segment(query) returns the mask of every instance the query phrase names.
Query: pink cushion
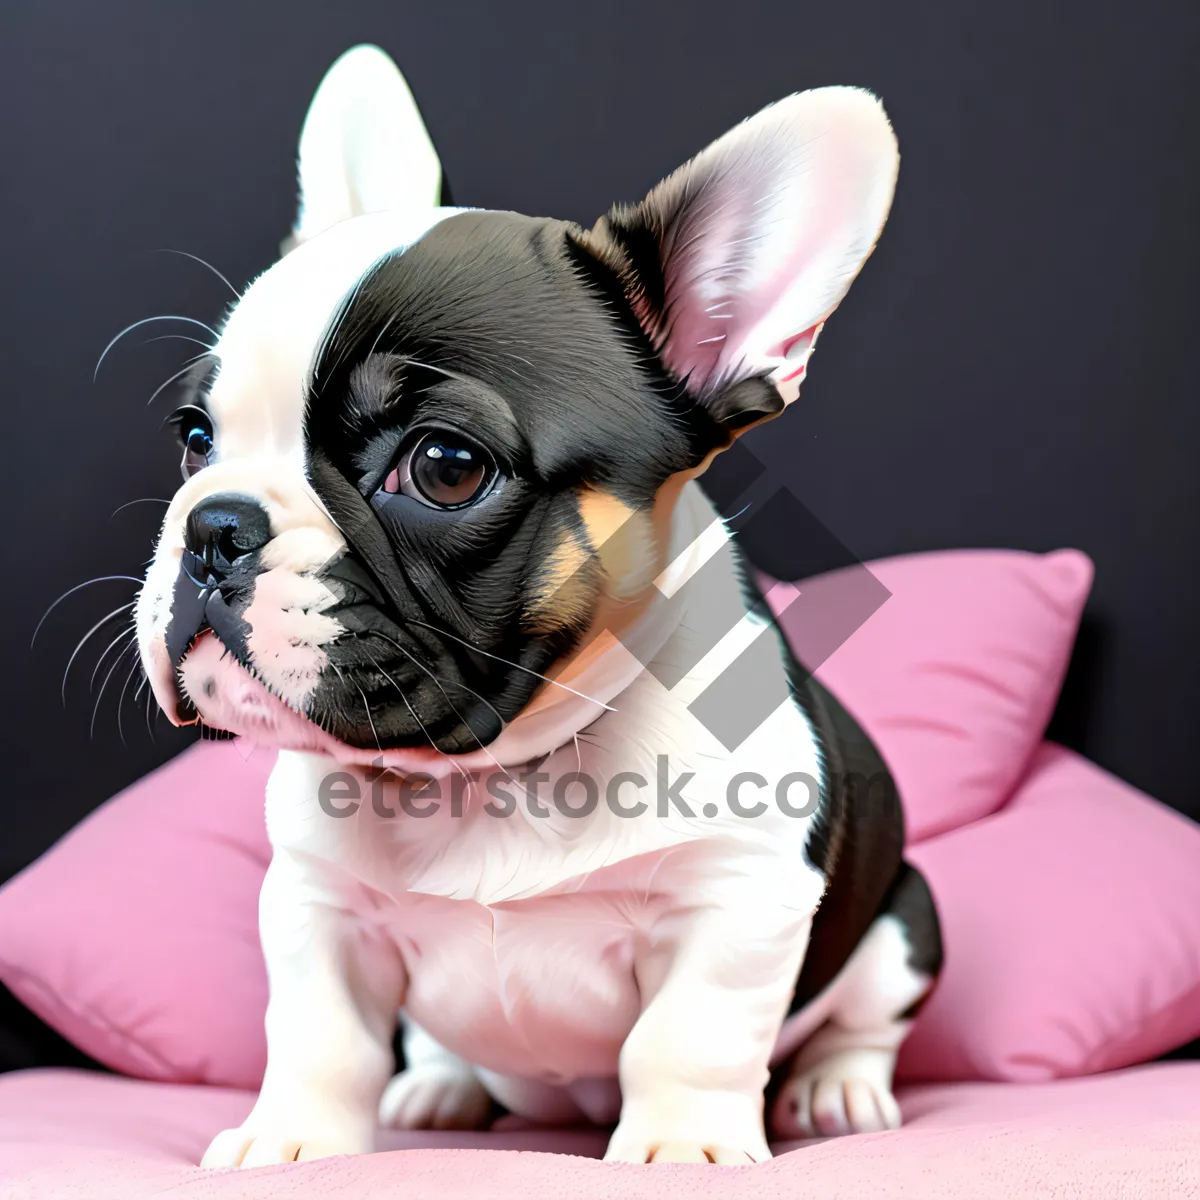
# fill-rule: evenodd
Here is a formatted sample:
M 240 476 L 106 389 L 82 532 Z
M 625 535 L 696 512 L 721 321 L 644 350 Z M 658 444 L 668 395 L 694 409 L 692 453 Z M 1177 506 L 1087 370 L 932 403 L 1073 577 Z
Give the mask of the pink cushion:
M 1093 575 L 1090 559 L 1075 549 L 1043 555 L 1012 551 L 958 551 L 904 556 L 866 564 L 869 571 L 892 595 L 826 659 L 829 648 L 840 641 L 847 613 L 867 615 L 878 600 L 878 590 L 860 566 L 804 581 L 789 605 L 786 590 L 772 595 L 782 626 L 797 655 L 842 702 L 875 739 L 897 781 L 904 802 L 909 840 L 916 842 L 995 812 L 1008 799 L 1042 736 L 1058 694 Z
M 256 1086 L 263 1072 L 265 983 L 256 927 L 256 896 L 268 855 L 262 820 L 263 787 L 274 755 L 222 742 L 199 745 L 106 805 L 0 893 L 0 977 L 22 1001 L 91 1055 L 120 1071 L 151 1078 Z M 929 843 L 923 858 L 947 925 L 949 955 L 945 977 L 907 1049 L 903 1064 L 909 1075 L 1002 1078 L 1019 1077 L 1042 1029 L 1088 1028 L 1087 1052 L 1072 1058 L 1059 1046 L 1055 1075 L 1132 1062 L 1186 1040 L 1184 992 L 1200 975 L 1185 948 L 1197 945 L 1195 883 L 1177 885 L 1171 862 L 1194 828 L 1084 763 L 1058 805 L 1097 803 L 1109 817 L 1064 841 L 1060 831 L 1016 857 L 1007 828 L 1040 837 L 1025 800 L 989 821 Z M 820 671 L 880 740 L 896 767 L 916 831 L 974 816 L 1002 805 L 1039 735 L 1054 689 L 1037 675 L 1039 637 L 1056 687 L 1091 569 L 1074 551 L 1043 557 L 1002 552 L 934 555 L 885 561 L 871 567 L 894 596 Z M 1049 971 L 1020 959 L 1050 929 L 1074 957 L 1055 960 L 1064 978 L 1048 988 Z M 1021 1002 L 976 1022 L 973 1009 L 1004 993 L 991 981 L 1009 976 L 1022 981 Z M 1069 925 L 1055 926 L 1043 909 L 1023 909 L 1021 901 L 1053 886 L 1066 888 L 1079 913 L 1053 892 L 1046 904 Z M 837 593 L 833 576 L 801 585 L 812 614 Z M 1096 975 L 1074 971 L 1093 945 L 1102 966 L 1113 953 L 1119 966 Z M 907 694 L 917 715 L 907 724 L 888 710 Z M 1114 878 L 1130 881 L 1116 914 L 1109 914 Z M 955 836 L 973 857 L 970 869 L 957 868 Z M 938 652 L 932 638 L 941 629 L 954 651 Z M 956 810 L 954 785 L 972 802 Z M 1165 988 L 1171 993 L 1165 1017 L 1157 1010 Z M 942 719 L 932 717 L 934 699 L 946 704 Z M 944 732 L 949 721 L 964 731 L 958 739 Z M 971 755 L 994 762 L 973 769 Z M 873 676 L 887 702 L 872 694 Z
M 636 1166 L 595 1162 L 605 1140 L 599 1131 L 390 1135 L 390 1152 L 237 1172 L 204 1173 L 193 1165 L 216 1130 L 241 1120 L 253 1100 L 251 1094 L 221 1089 L 149 1083 L 63 1071 L 26 1072 L 0 1077 L 0 1190 L 5 1196 L 94 1200 L 258 1200 L 317 1197 L 332 1200 L 403 1196 L 405 1200 L 615 1198 L 623 1200 L 790 1200 L 794 1198 L 871 1197 L 877 1200 L 1005 1200 L 1029 1196 L 1078 1200 L 1177 1200 L 1196 1195 L 1200 1169 L 1200 1063 L 1175 1063 L 1045 1087 L 989 1084 L 923 1086 L 900 1093 L 906 1125 L 899 1131 L 775 1147 L 780 1157 L 748 1169 L 676 1165 Z
M 116 1070 L 152 1079 L 258 1086 L 265 1063 L 264 1012 L 267 986 L 257 931 L 257 895 L 269 855 L 263 816 L 265 782 L 275 755 L 235 743 L 200 743 L 103 805 L 48 853 L 0 890 L 0 978 L 21 1001 L 85 1052 Z
M 1019 792 L 999 814 L 910 849 L 909 856 L 930 882 L 941 916 L 946 954 L 945 971 L 901 1053 L 900 1074 L 909 1078 L 1039 1081 L 1109 1070 L 1150 1059 L 1200 1036 L 1200 827 L 1062 747 L 1043 743 Z

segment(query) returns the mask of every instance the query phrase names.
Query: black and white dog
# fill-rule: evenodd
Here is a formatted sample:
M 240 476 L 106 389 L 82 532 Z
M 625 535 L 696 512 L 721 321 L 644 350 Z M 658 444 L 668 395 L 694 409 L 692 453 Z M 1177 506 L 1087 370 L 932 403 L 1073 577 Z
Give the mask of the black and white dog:
M 270 986 L 267 1075 L 250 1117 L 212 1142 L 205 1164 L 247 1166 L 369 1150 L 377 1127 L 478 1126 L 495 1101 L 535 1120 L 616 1122 L 609 1159 L 741 1163 L 769 1156 L 767 1138 L 882 1130 L 900 1122 L 890 1087 L 897 1048 L 940 963 L 936 915 L 921 877 L 903 863 L 899 804 L 865 797 L 846 781 L 886 773 L 870 742 L 833 698 L 791 666 L 782 644 L 758 669 L 754 690 L 780 688 L 781 703 L 732 750 L 695 715 L 696 704 L 771 620 L 743 576 L 725 525 L 694 481 L 714 456 L 795 398 L 817 335 L 876 243 L 889 209 L 899 158 L 880 103 L 861 89 L 827 88 L 788 97 L 735 128 L 631 206 L 614 208 L 589 230 L 563 221 L 440 206 L 440 165 L 402 77 L 381 51 L 361 46 L 335 64 L 314 99 L 300 142 L 301 210 L 285 256 L 247 288 L 221 328 L 213 376 L 179 418 L 185 481 L 172 501 L 136 610 L 141 651 L 156 697 L 168 714 L 281 747 L 265 800 L 272 854 L 259 915 Z M 397 1010 L 406 1028 L 406 1069 L 389 1081 Z M 818 780 L 813 804 L 789 803 L 786 780 Z M 710 613 L 733 611 L 733 628 L 709 645 Z

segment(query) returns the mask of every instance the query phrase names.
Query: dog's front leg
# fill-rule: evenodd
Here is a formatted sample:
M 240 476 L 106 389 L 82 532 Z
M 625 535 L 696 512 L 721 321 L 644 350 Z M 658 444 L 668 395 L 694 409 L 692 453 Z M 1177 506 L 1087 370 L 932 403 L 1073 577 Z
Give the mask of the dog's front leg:
M 679 915 L 666 937 L 656 937 L 635 964 L 639 985 L 648 1002 L 622 1048 L 619 1069 L 622 1098 L 621 1118 L 609 1144 L 606 1159 L 632 1162 L 687 1161 L 739 1164 L 770 1158 L 764 1130 L 763 1093 L 768 1080 L 769 1061 L 807 944 L 813 906 L 774 904 L 761 894 L 724 897 L 714 906 Z
M 337 891 L 322 885 L 319 865 L 278 849 L 265 877 L 260 904 L 260 925 L 270 991 L 266 1020 L 268 1063 L 258 1101 L 242 1126 L 222 1132 L 212 1142 L 201 1163 L 205 1167 L 255 1166 L 372 1150 L 379 1099 L 393 1068 L 391 1045 L 396 1011 L 404 989 L 403 965 L 392 942 L 337 904 Z

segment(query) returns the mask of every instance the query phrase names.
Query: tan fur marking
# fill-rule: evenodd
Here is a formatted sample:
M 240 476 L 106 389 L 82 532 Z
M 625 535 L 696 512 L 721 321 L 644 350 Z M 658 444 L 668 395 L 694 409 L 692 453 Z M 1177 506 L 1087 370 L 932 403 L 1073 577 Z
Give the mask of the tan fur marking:
M 703 474 L 715 457 L 735 441 L 741 430 L 725 445 L 713 449 L 699 465 L 671 476 L 658 490 L 651 512 L 637 512 L 610 494 L 590 488 L 581 492 L 578 511 L 608 579 L 607 596 L 599 602 L 576 652 L 558 661 L 548 672 L 549 677 L 564 684 L 583 673 L 590 664 L 615 645 L 623 631 L 638 622 L 654 604 L 664 599 L 657 589 L 648 586 L 666 565 L 675 509 L 686 484 Z M 592 603 L 596 594 L 576 592 L 572 580 L 586 577 L 573 553 L 579 546 L 567 541 L 552 558 L 540 603 L 554 602 L 554 608 L 576 619 L 578 610 L 559 609 L 560 593 L 570 593 L 572 603 Z M 530 715 L 561 700 L 555 688 L 544 684 L 522 711 Z
M 572 534 L 568 534 L 548 559 L 540 572 L 535 594 L 526 621 L 527 628 L 536 633 L 545 633 L 586 620 L 595 596 L 594 573 L 589 571 L 590 551 Z
M 576 652 L 559 660 L 546 674 L 561 684 L 581 676 L 589 666 L 615 647 L 623 631 L 637 622 L 649 607 L 663 598 L 650 584 L 662 568 L 666 545 L 658 545 L 652 515 L 634 510 L 610 494 L 587 488 L 580 493 L 579 510 L 590 545 L 585 558 L 594 555 L 604 573 L 603 592 L 592 586 L 592 572 L 584 564 L 564 586 L 548 590 L 557 610 L 563 592 L 572 593 L 577 578 L 587 590 L 586 602 L 593 610 Z M 524 716 L 561 702 L 562 691 L 545 684 L 524 708 Z M 573 561 L 569 556 L 555 566 L 565 566 Z
M 608 493 L 589 488 L 580 492 L 579 511 L 591 544 L 607 577 L 606 593 L 615 598 L 630 598 L 642 591 L 658 573 L 656 549 L 649 516 L 633 509 Z
M 598 550 L 635 515 L 635 511 L 611 494 L 591 488 L 581 490 L 578 508 L 592 545 Z

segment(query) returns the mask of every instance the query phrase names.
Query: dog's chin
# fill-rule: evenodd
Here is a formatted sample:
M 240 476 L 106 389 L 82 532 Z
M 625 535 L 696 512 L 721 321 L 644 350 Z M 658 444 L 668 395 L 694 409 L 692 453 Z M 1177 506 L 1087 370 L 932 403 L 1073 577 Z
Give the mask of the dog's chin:
M 404 771 L 441 775 L 447 771 L 448 757 L 432 747 L 412 747 L 379 751 L 353 747 L 332 736 L 270 691 L 230 654 L 213 633 L 202 633 L 180 663 L 178 678 L 183 693 L 195 708 L 203 725 L 273 748 L 324 754 L 346 764 L 377 765 Z
M 318 749 L 322 731 L 272 693 L 238 662 L 212 633 L 203 633 L 180 663 L 178 674 L 181 690 L 194 707 L 205 726 L 248 738 L 261 744 L 290 749 Z

